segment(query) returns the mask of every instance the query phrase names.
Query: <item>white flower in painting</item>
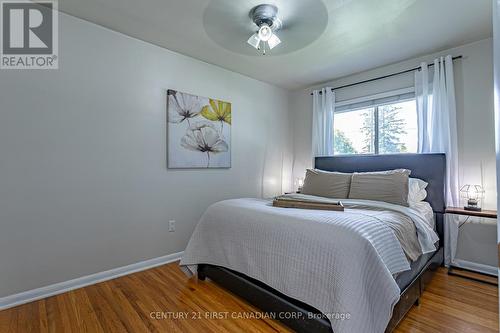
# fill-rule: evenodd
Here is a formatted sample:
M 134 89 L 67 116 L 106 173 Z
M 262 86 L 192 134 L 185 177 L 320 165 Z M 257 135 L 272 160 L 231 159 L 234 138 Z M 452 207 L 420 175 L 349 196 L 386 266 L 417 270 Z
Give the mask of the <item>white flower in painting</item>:
M 186 120 L 189 124 L 189 119 L 193 118 L 199 115 L 204 105 L 203 100 L 201 97 L 183 93 L 178 92 L 174 90 L 168 90 L 167 94 L 168 96 L 168 121 L 172 123 L 180 123 Z
M 211 153 L 215 154 L 223 152 L 227 152 L 229 148 L 227 144 L 216 129 L 215 126 L 207 122 L 198 122 L 195 124 L 190 126 L 186 133 L 181 140 L 181 146 L 189 150 L 201 152 L 207 154 L 207 168 L 210 164 L 210 155 Z

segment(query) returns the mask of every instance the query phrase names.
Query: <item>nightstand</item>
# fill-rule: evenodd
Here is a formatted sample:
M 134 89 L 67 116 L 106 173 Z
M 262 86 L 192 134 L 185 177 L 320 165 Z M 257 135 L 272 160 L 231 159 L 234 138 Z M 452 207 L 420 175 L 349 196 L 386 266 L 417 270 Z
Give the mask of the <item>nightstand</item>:
M 465 216 L 465 219 L 459 223 L 458 227 L 459 231 L 466 223 L 470 223 L 469 221 L 471 217 L 488 218 L 497 219 L 497 211 L 493 210 L 472 211 L 457 207 L 447 207 L 445 211 L 446 214 L 452 214 L 456 215 Z M 498 285 L 498 281 L 496 276 L 494 276 L 480 272 L 477 272 L 467 269 L 450 265 L 448 269 L 448 274 L 462 277 L 483 282 L 495 285 Z
M 497 217 L 497 211 L 495 210 L 488 210 L 474 211 L 466 210 L 463 208 L 451 207 L 447 207 L 445 211 L 446 214 L 450 214 L 463 215 L 470 217 L 472 216 L 479 217 L 492 218 L 496 219 Z

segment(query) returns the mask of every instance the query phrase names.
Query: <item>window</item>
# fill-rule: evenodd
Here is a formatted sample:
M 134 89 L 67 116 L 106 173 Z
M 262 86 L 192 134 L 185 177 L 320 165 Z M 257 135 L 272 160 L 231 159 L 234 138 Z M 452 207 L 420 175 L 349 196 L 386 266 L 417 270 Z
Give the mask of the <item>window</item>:
M 382 154 L 405 153 L 416 153 L 418 140 L 416 104 L 414 94 L 405 93 L 377 99 L 372 98 L 361 102 L 349 103 L 342 103 L 336 108 L 334 118 L 334 155 L 355 154 Z

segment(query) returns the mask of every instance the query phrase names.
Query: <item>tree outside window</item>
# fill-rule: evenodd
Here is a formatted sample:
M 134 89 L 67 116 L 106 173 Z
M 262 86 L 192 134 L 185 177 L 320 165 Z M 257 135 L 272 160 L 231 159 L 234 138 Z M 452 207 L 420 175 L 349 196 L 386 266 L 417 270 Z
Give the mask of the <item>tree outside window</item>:
M 359 110 L 348 111 L 335 114 L 334 125 L 335 136 L 334 137 L 334 151 L 336 155 L 345 154 L 382 154 L 416 152 L 417 146 L 417 134 L 416 108 L 415 99 L 405 101 L 372 107 Z

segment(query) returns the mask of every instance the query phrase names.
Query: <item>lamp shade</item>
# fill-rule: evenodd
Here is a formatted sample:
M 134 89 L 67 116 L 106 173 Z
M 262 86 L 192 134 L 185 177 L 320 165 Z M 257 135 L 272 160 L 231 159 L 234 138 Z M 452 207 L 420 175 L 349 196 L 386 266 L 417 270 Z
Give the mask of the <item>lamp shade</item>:
M 254 47 L 254 48 L 258 49 L 259 47 L 260 41 L 261 41 L 258 35 L 258 33 L 254 33 L 248 40 L 247 43 Z
M 276 46 L 281 43 L 281 41 L 276 34 L 273 34 L 268 41 L 269 48 L 272 49 Z
M 272 30 L 271 29 L 268 24 L 264 24 L 259 28 L 258 32 L 258 36 L 262 41 L 266 42 L 270 39 L 273 34 Z
M 481 199 L 484 193 L 484 190 L 481 185 L 477 185 L 465 184 L 460 190 L 460 192 L 463 197 L 469 199 L 477 200 Z

